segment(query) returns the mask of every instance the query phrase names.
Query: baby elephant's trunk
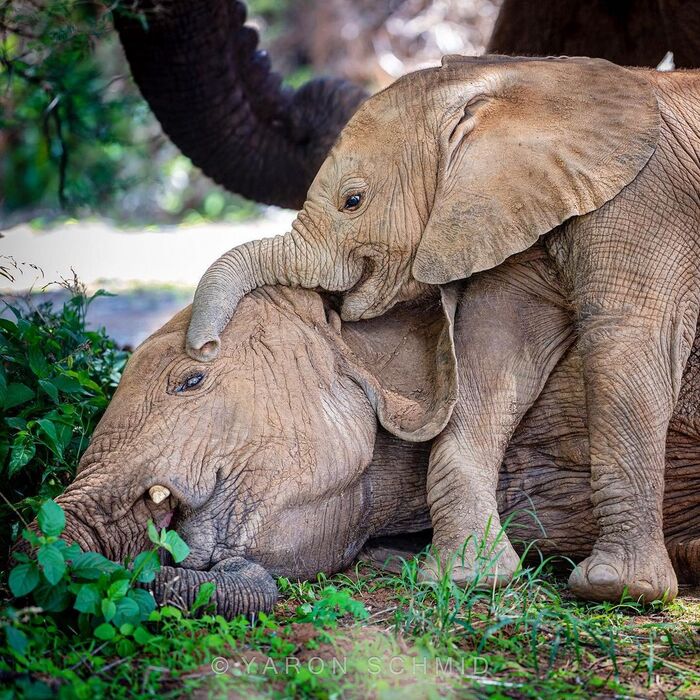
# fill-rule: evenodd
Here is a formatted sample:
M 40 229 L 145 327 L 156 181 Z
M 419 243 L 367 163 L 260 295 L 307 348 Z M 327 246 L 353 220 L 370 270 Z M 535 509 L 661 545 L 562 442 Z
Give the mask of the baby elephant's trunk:
M 271 576 L 262 566 L 238 557 L 221 562 L 208 571 L 197 570 L 164 566 L 156 576 L 155 580 L 144 587 L 151 591 L 159 604 L 171 604 L 183 609 L 189 609 L 193 604 L 202 584 L 209 582 L 216 583 L 216 589 L 211 601 L 215 607 L 215 612 L 229 619 L 240 614 L 249 616 L 259 612 L 269 612 L 273 607 L 277 599 L 277 588 Z

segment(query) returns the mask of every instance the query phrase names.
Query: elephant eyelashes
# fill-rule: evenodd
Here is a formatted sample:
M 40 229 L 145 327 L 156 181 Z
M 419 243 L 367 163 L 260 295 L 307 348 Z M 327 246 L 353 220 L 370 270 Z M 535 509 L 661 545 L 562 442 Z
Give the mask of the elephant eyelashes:
M 176 393 L 181 393 L 195 388 L 201 383 L 205 376 L 204 373 L 198 372 L 190 376 L 181 383 L 175 390 Z
M 348 211 L 355 211 L 360 205 L 362 201 L 362 193 L 355 193 L 348 196 L 343 206 L 343 210 Z

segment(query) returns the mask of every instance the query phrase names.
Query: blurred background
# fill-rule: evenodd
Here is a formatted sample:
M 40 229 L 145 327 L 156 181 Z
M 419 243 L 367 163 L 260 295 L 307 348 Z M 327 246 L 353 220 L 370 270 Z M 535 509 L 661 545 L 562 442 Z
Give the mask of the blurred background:
M 106 3 L 87 0 L 0 0 L 0 233 L 0 293 L 18 295 L 30 289 L 60 301 L 65 291 L 45 285 L 76 276 L 90 288 L 103 287 L 119 294 L 119 298 L 102 297 L 90 307 L 90 323 L 104 323 L 119 342 L 132 346 L 190 300 L 194 285 L 210 262 L 231 246 L 253 238 L 284 232 L 292 218 L 291 212 L 260 206 L 223 190 L 200 173 L 168 140 L 133 82 Z M 500 0 L 249 0 L 248 23 L 256 27 L 277 71 L 294 87 L 319 74 L 346 77 L 375 91 L 410 70 L 438 62 L 443 53 L 482 53 L 498 12 Z

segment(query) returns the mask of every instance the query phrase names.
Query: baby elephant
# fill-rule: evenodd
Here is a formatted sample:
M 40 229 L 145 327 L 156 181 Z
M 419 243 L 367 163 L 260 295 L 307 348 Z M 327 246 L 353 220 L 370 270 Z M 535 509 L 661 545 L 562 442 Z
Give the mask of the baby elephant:
M 487 522 L 498 523 L 495 494 L 498 467 L 513 431 L 537 397 L 553 367 L 574 341 L 581 352 L 589 421 L 592 500 L 600 534 L 593 552 L 571 576 L 573 590 L 588 598 L 617 599 L 624 589 L 650 600 L 676 592 L 676 579 L 663 543 L 664 440 L 694 335 L 700 294 L 700 73 L 626 69 L 598 59 L 447 58 L 440 67 L 409 74 L 365 103 L 347 125 L 315 179 L 290 234 L 237 247 L 211 266 L 198 287 L 187 339 L 189 355 L 210 362 L 219 352 L 219 335 L 243 295 L 261 284 L 277 283 L 344 292 L 341 316 L 348 321 L 378 316 L 399 301 L 420 296 L 431 285 L 445 285 L 499 265 L 520 252 L 514 275 L 495 280 L 491 303 L 461 304 L 456 321 L 455 343 L 463 382 L 453 420 L 434 445 L 428 477 L 428 494 L 437 547 L 448 557 L 472 531 L 485 532 Z M 505 573 L 516 564 L 515 554 L 509 545 L 504 553 Z M 456 578 L 471 577 L 469 556 Z

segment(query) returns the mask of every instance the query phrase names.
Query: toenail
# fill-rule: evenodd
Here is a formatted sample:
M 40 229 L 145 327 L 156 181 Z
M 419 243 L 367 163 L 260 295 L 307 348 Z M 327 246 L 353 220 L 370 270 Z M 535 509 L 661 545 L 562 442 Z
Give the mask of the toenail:
M 607 564 L 597 564 L 590 568 L 587 573 L 587 577 L 590 584 L 595 585 L 608 585 L 618 583 L 620 578 L 618 572 L 611 566 Z

